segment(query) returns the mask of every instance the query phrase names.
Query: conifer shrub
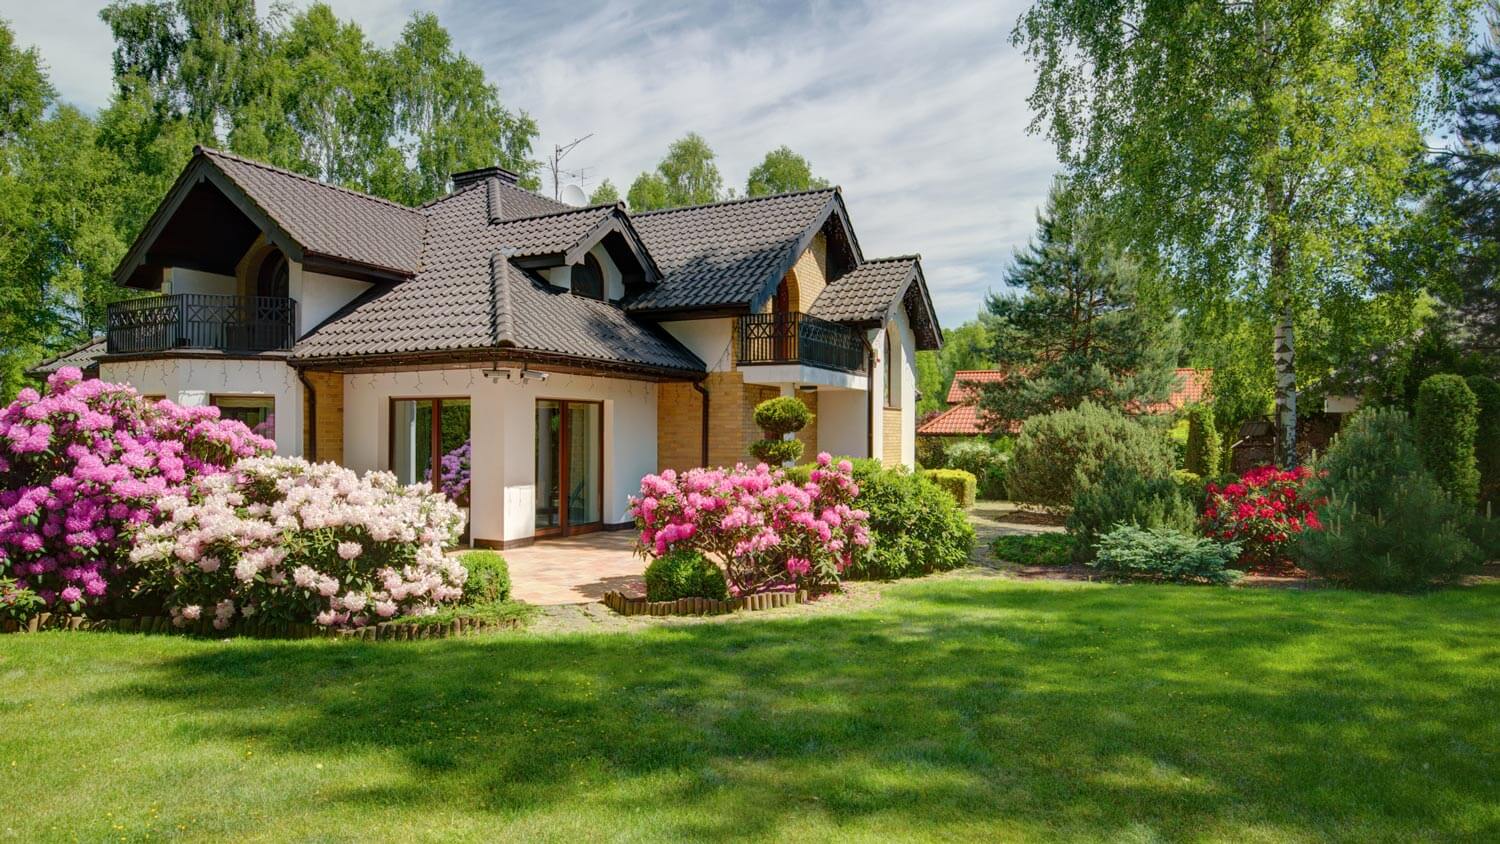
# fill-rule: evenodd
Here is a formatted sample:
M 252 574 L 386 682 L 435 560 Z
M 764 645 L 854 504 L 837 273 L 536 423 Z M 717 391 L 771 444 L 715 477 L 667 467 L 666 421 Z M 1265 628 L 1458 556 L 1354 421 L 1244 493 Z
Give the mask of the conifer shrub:
M 1075 561 L 1085 563 L 1095 559 L 1099 539 L 1113 528 L 1123 524 L 1145 529 L 1165 528 L 1193 533 L 1198 521 L 1197 509 L 1179 483 L 1170 477 L 1145 476 L 1116 464 L 1105 466 L 1098 483 L 1080 490 L 1065 526 L 1074 539 L 1073 552 Z
M 1005 484 L 1011 499 L 1060 510 L 1071 506 L 1080 491 L 1097 483 L 1106 465 L 1115 464 L 1145 477 L 1167 478 L 1174 469 L 1173 449 L 1164 433 L 1115 411 L 1086 402 L 1078 407 L 1032 417 L 1024 422 L 1009 463 Z
M 1412 427 L 1404 411 L 1371 408 L 1358 411 L 1346 422 L 1320 463 L 1311 484 L 1311 494 L 1324 500 L 1318 510 L 1325 529 L 1301 534 L 1297 548 L 1300 565 L 1317 575 L 1356 587 L 1390 590 L 1414 589 L 1449 581 L 1477 569 L 1483 559 L 1484 527 L 1469 507 L 1454 500 L 1424 464 Z
M 1228 568 L 1241 552 L 1239 546 L 1234 542 L 1223 543 L 1172 528 L 1143 529 L 1134 525 L 1122 524 L 1116 526 L 1101 537 L 1096 558 L 1088 565 L 1117 578 L 1163 582 L 1226 584 L 1238 579 L 1240 572 Z
M 792 396 L 783 396 L 763 401 L 756 406 L 753 416 L 755 423 L 764 432 L 764 438 L 750 443 L 749 450 L 754 457 L 774 467 L 794 462 L 802 456 L 805 447 L 800 440 L 783 438 L 788 434 L 793 434 L 801 430 L 812 421 L 813 415 L 804 403 Z
M 1202 477 L 1216 475 L 1222 462 L 1222 445 L 1211 405 L 1195 404 L 1186 408 L 1185 414 L 1188 425 L 1188 434 L 1183 469 Z
M 1416 441 L 1422 461 L 1441 487 L 1458 503 L 1473 506 L 1478 499 L 1479 473 L 1475 452 L 1479 412 L 1478 399 L 1461 376 L 1449 374 L 1428 376 L 1420 385 L 1415 410 Z
M 1489 377 L 1475 375 L 1466 379 L 1466 383 L 1475 394 L 1478 404 L 1477 430 L 1475 448 L 1476 462 L 1480 477 L 1479 496 L 1481 502 L 1493 504 L 1500 500 L 1500 383 Z

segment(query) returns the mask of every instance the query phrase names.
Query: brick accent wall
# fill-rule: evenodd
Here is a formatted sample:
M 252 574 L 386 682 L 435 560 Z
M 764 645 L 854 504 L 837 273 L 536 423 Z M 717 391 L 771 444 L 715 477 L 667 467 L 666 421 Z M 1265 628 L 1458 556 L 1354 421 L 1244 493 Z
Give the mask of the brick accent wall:
M 789 284 L 795 300 L 792 304 L 794 310 L 806 313 L 827 285 L 827 241 L 823 232 L 818 232 L 807 249 L 799 257 L 790 272 Z
M 732 466 L 735 462 L 749 461 L 748 444 L 762 435 L 753 420 L 754 407 L 760 402 L 780 395 L 776 387 L 745 383 L 740 372 L 711 372 L 703 384 L 710 394 L 709 461 L 711 465 Z M 668 383 L 660 385 L 658 393 L 658 461 L 660 469 L 671 468 L 681 470 L 701 465 L 701 397 L 690 383 Z M 811 454 L 816 447 L 815 424 L 803 432 Z M 815 399 L 803 398 L 816 413 Z
M 883 466 L 891 467 L 902 464 L 902 439 L 901 435 L 902 413 L 900 409 L 887 409 L 883 409 L 881 454 Z
M 312 444 L 316 442 L 316 459 L 320 462 L 342 463 L 343 456 L 344 392 L 343 376 L 338 373 L 307 371 L 306 376 L 316 393 L 316 430 L 312 425 L 304 424 L 303 455 L 310 458 L 313 454 Z M 308 406 L 304 394 L 304 409 Z

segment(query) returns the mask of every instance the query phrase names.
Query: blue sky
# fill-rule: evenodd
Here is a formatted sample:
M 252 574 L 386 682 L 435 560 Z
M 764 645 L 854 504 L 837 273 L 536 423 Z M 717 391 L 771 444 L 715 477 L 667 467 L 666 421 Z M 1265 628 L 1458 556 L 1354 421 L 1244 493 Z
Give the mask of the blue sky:
M 376 44 L 391 44 L 414 9 L 434 10 L 461 50 L 482 64 L 509 107 L 529 111 L 541 125 L 540 151 L 593 132 L 564 165 L 587 170 L 586 189 L 608 176 L 623 190 L 639 171 L 653 167 L 669 142 L 690 130 L 704 134 L 716 151 L 724 181 L 742 191 L 747 172 L 766 151 L 784 143 L 811 159 L 817 173 L 842 187 L 867 257 L 920 251 L 943 324 L 952 326 L 973 316 L 988 289 L 999 287 L 1013 250 L 1027 240 L 1057 164 L 1050 143 L 1026 132 L 1033 73 L 1009 40 L 1010 27 L 1027 4 L 1013 1 L 906 4 L 873 2 L 673 3 L 620 0 L 534 4 L 392 0 L 332 0 L 339 17 L 356 19 Z M 109 33 L 97 16 L 98 2 L 55 1 L 4 4 L 21 43 L 38 46 L 63 97 L 86 108 L 100 107 L 109 96 Z

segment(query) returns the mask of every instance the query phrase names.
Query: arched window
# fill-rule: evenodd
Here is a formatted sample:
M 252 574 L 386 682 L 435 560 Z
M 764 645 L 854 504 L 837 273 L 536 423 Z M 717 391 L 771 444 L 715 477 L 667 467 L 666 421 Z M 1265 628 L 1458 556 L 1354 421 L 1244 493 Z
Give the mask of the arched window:
M 901 408 L 901 376 L 900 369 L 902 365 L 900 358 L 901 345 L 895 321 L 886 325 L 885 338 L 885 407 L 894 409 Z
M 572 267 L 571 286 L 572 292 L 577 295 L 602 301 L 605 297 L 604 286 L 604 276 L 601 265 L 593 255 L 585 255 L 584 263 Z
M 271 249 L 263 258 L 256 275 L 255 296 L 285 298 L 289 296 L 289 265 L 283 253 L 278 249 Z

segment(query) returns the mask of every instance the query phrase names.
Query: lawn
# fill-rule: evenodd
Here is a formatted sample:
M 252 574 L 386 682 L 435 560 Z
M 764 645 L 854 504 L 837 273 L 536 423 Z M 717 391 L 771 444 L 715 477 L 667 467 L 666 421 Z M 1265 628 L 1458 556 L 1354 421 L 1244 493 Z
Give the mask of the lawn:
M 780 838 L 1346 841 L 1500 838 L 1500 585 L 1411 597 L 1351 593 L 1024 582 L 957 577 L 891 586 L 875 609 L 614 634 L 518 635 L 406 643 L 206 641 L 173 637 L 70 633 L 1 637 L 0 780 L 11 799 L 0 837 L 22 839 L 433 840 Z

